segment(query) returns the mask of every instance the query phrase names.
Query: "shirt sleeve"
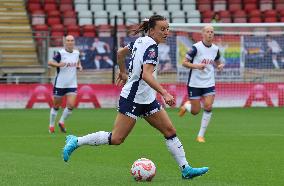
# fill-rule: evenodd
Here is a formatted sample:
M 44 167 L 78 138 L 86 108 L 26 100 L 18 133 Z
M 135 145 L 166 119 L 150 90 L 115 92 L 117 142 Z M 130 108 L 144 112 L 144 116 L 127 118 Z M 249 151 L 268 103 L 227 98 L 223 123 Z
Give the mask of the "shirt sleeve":
M 157 65 L 158 63 L 158 45 L 156 44 L 152 44 L 154 45 L 149 46 L 146 50 L 143 57 L 143 64 L 150 64 Z
M 187 52 L 185 57 L 187 57 L 185 58 L 192 62 L 197 53 L 197 48 L 195 46 L 191 46 L 193 47 Z
M 130 50 L 128 51 L 132 51 L 134 43 L 135 42 L 131 42 L 126 45 L 126 47 Z
M 60 52 L 57 51 L 54 56 L 53 59 L 55 61 L 59 63 L 61 60 L 61 56 Z
M 220 59 L 220 52 L 218 48 L 217 54 L 214 60 L 216 61 Z

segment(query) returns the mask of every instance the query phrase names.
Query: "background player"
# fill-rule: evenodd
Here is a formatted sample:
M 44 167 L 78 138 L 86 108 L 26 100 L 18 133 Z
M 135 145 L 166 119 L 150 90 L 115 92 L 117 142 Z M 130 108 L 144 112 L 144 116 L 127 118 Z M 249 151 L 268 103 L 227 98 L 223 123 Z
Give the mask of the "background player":
M 203 39 L 193 45 L 191 50 L 187 53 L 182 65 L 190 70 L 188 81 L 188 96 L 190 101 L 185 102 L 185 104 L 181 107 L 179 112 L 179 116 L 183 116 L 185 114 L 186 110 L 190 112 L 194 115 L 198 114 L 201 109 L 201 97 L 204 101 L 204 110 L 201 122 L 201 126 L 197 138 L 197 142 L 205 142 L 204 136 L 208 125 L 210 121 L 212 113 L 212 106 L 214 101 L 215 93 L 215 89 L 214 64 L 216 64 L 218 70 L 223 70 L 224 64 L 220 62 L 220 53 L 218 47 L 212 43 L 214 38 L 214 30 L 212 26 L 205 26 L 202 30 L 202 35 Z
M 51 61 L 48 62 L 48 65 L 57 68 L 57 74 L 54 81 L 53 96 L 54 96 L 53 103 L 53 107 L 51 108 L 50 115 L 49 132 L 54 134 L 55 128 L 54 130 L 55 121 L 59 108 L 62 103 L 62 99 L 66 94 L 67 105 L 63 112 L 58 125 L 60 128 L 61 132 L 67 133 L 65 127 L 64 122 L 71 114 L 75 104 L 77 91 L 77 67 L 81 72 L 82 68 L 79 58 L 79 51 L 74 49 L 75 42 L 73 35 L 67 35 L 64 42 L 65 47 L 57 52 Z
M 156 70 L 158 63 L 158 44 L 166 41 L 166 39 L 169 33 L 168 28 L 169 28 L 168 23 L 164 17 L 158 15 L 154 15 L 147 21 L 143 22 L 135 33 L 136 34 L 141 31 L 148 32 L 148 36 L 140 37 L 134 42 L 123 48 L 118 50 L 117 56 L 120 72 L 116 82 L 119 84 L 126 84 L 121 91 L 119 103 L 118 112 L 112 132 L 100 131 L 80 137 L 72 136 L 73 135 L 67 136 L 66 144 L 63 150 L 63 155 L 64 161 L 68 161 L 72 152 L 77 148 L 83 145 L 95 145 L 95 146 L 107 144 L 112 145 L 120 145 L 125 139 L 131 131 L 135 124 L 138 117 L 141 116 L 152 126 L 161 132 L 164 136 L 167 147 L 177 162 L 182 172 L 182 177 L 186 179 L 190 179 L 194 177 L 202 175 L 208 171 L 208 167 L 198 168 L 193 168 L 188 164 L 183 147 L 179 139 L 176 135 L 176 131 L 166 112 L 157 101 L 155 91 L 161 94 L 163 98 L 168 105 L 173 105 L 175 102 L 174 98 L 157 82 L 152 73 Z M 127 76 L 125 66 L 125 57 L 131 53 L 131 58 Z

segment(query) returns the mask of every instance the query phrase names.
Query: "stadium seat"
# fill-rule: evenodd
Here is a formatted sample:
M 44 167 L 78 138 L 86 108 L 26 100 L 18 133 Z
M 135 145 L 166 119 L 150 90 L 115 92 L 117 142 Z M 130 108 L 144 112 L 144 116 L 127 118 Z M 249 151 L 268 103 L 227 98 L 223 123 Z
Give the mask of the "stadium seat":
M 275 9 L 280 11 L 283 10 L 284 10 L 284 1 L 282 0 L 274 0 L 275 8 Z
M 196 10 L 196 4 L 185 4 L 182 6 L 182 10 L 186 12 L 187 11 Z
M 88 4 L 88 0 L 74 0 L 74 4 Z
M 244 4 L 244 10 L 248 12 L 254 10 L 258 9 L 258 5 L 255 3 L 247 3 L 249 4 Z
M 181 7 L 179 3 L 173 4 L 174 3 L 169 4 L 169 1 L 167 5 L 167 10 L 171 12 L 178 11 L 182 10 L 181 9 Z
M 155 12 L 162 11 L 166 10 L 165 3 L 165 1 L 163 0 L 154 0 L 156 1 L 152 1 L 151 6 L 152 11 L 157 11 Z
M 106 11 L 113 12 L 113 11 L 117 12 L 119 9 L 119 4 L 118 3 L 116 4 L 107 4 L 105 5 L 106 9 Z
M 260 10 L 262 11 L 269 10 L 273 9 L 273 0 L 260 0 L 259 4 L 260 6 Z
M 77 23 L 77 18 L 71 17 L 67 17 L 63 19 L 63 25 L 67 26 L 68 25 L 76 25 Z
M 134 4 L 121 4 L 121 11 L 127 12 L 128 11 L 133 11 L 134 9 Z
M 88 10 L 88 4 L 75 4 L 75 9 L 78 13 L 80 11 L 84 11 Z
M 247 21 L 247 15 L 245 11 L 240 10 L 235 12 L 234 11 L 233 18 L 233 22 L 236 23 L 246 23 Z
M 43 10 L 41 4 L 37 3 L 29 3 L 27 8 L 29 12 L 35 12 L 33 11 Z
M 209 0 L 199 0 L 197 4 L 197 8 L 200 12 L 208 10 L 212 10 L 211 3 L 211 1 Z
M 228 10 L 233 12 L 238 10 L 242 10 L 242 0 L 229 0 L 228 3 Z
M 94 25 L 92 24 L 88 25 L 86 25 L 82 26 L 82 30 L 83 34 L 85 32 L 95 32 L 96 29 Z
M 144 2 L 144 3 L 139 4 L 141 3 L 139 2 L 137 2 L 136 6 L 136 10 L 141 12 L 144 11 L 149 11 L 150 9 L 149 4 Z
M 258 10 L 253 10 L 247 13 L 250 15 L 247 17 L 261 17 L 262 15 L 262 13 Z
M 210 10 L 206 11 L 203 11 L 202 14 L 202 18 L 207 18 L 212 19 L 215 14 L 215 12 Z
M 110 24 L 113 25 L 114 25 L 115 16 L 117 16 L 117 24 L 120 25 L 124 24 L 123 12 L 119 11 L 111 11 L 109 15 L 110 15 Z
M 125 14 L 125 22 L 126 20 L 125 24 L 128 25 L 138 24 L 139 22 L 139 16 L 138 12 L 133 10 L 134 11 L 126 11 Z
M 76 12 L 72 11 L 74 10 L 68 10 L 70 11 L 65 11 L 63 15 L 64 20 L 66 18 L 76 18 L 77 16 Z
M 98 36 L 101 37 L 110 37 L 111 35 L 112 26 L 108 24 L 104 24 L 106 25 L 99 25 L 97 28 L 98 32 Z
M 261 23 L 262 21 L 263 20 L 259 17 L 251 17 L 250 19 L 249 17 L 249 22 L 252 23 Z
M 185 23 L 186 21 L 185 16 L 185 12 L 183 11 L 175 11 L 173 12 L 172 13 L 172 22 L 175 23 Z
M 42 10 L 36 10 L 32 12 L 31 17 L 31 24 L 34 25 L 38 25 L 38 24 L 40 25 L 45 24 L 45 12 Z
M 27 3 L 30 4 L 34 3 L 39 4 L 41 3 L 41 0 L 28 0 Z
M 266 10 L 264 13 L 264 17 L 277 17 L 277 12 L 274 10 Z
M 81 32 L 81 28 L 77 25 L 67 25 L 67 32 L 79 32 L 80 33 Z
M 93 24 L 93 18 L 91 17 L 80 17 L 82 18 L 78 18 L 78 22 L 80 26 L 89 24 Z
M 96 33 L 94 32 L 83 32 L 82 36 L 85 37 L 96 37 Z
M 105 11 L 96 11 L 98 12 L 94 12 L 94 15 L 95 25 L 104 25 L 108 24 L 108 13 Z
M 215 11 L 226 10 L 227 5 L 226 2 L 227 4 L 226 0 L 214 0 L 213 3 L 213 10 Z
M 73 4 L 73 0 L 60 0 L 60 4 Z
M 58 2 L 55 0 L 42 0 L 42 3 L 45 4 L 50 4 L 48 3 L 52 4 L 56 4 Z
M 148 18 L 154 14 L 154 13 L 155 12 L 151 11 L 147 10 L 149 11 L 141 11 L 140 13 L 140 17 L 142 21 L 144 18 Z
M 45 12 L 54 11 L 52 10 L 57 10 L 57 4 L 53 3 L 47 3 L 49 4 L 44 4 L 44 8 Z
M 62 12 L 69 11 L 73 11 L 73 5 L 71 4 L 60 4 L 59 6 L 59 10 Z
M 104 2 L 104 0 L 90 0 L 90 4 L 103 4 Z
M 47 23 L 49 26 L 57 24 L 61 24 L 61 21 L 59 17 L 48 17 L 47 19 Z
M 225 23 L 231 23 L 232 22 L 231 19 L 231 13 L 228 11 L 219 11 L 220 22 Z
M 166 10 L 162 10 L 158 11 L 158 14 L 164 17 L 169 20 L 170 20 L 170 13 Z
M 63 32 L 64 33 L 65 32 L 65 28 L 64 25 L 60 24 L 55 24 L 50 26 L 51 30 L 51 32 Z
M 64 33 L 62 32 L 52 32 L 51 35 L 51 46 L 63 46 L 63 41 Z
M 264 22 L 269 23 L 271 23 L 278 22 L 277 18 L 275 17 L 264 17 Z
M 91 11 L 96 12 L 96 11 L 100 11 L 104 10 L 104 5 L 102 4 L 91 4 L 90 9 Z
M 60 17 L 61 13 L 57 10 L 54 10 L 47 12 L 48 17 Z
M 34 31 L 43 31 L 48 32 L 49 31 L 49 27 L 45 24 L 40 24 L 42 25 L 34 25 L 33 28 Z
M 80 37 L 81 33 L 77 31 L 67 31 L 67 34 L 65 35 L 71 35 L 75 37 Z

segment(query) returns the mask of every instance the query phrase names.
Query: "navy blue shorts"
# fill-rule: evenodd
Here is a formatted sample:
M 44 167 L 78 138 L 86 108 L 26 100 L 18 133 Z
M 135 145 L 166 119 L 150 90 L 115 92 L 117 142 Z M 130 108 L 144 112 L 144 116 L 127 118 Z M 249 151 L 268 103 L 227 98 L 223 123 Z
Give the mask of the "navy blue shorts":
M 200 99 L 201 97 L 211 95 L 215 95 L 215 86 L 210 87 L 206 88 L 201 88 L 189 87 L 188 85 L 188 95 L 189 99 Z
M 132 101 L 127 100 L 126 98 L 120 97 L 118 109 L 119 112 L 136 120 L 137 120 L 138 117 L 144 117 L 149 116 L 163 109 L 159 102 L 156 100 L 149 104 L 141 104 L 135 103 Z
M 53 95 L 57 97 L 61 97 L 65 95 L 76 94 L 77 94 L 77 88 L 58 88 L 54 87 L 53 90 Z

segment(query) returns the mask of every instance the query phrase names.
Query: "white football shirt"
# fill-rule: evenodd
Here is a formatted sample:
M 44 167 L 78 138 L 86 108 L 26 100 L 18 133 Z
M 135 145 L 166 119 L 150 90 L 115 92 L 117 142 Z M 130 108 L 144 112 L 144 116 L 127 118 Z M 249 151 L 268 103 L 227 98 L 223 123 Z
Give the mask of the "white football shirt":
M 131 53 L 131 57 L 128 72 L 129 70 L 129 75 L 127 83 L 124 86 L 122 90 L 120 95 L 125 98 L 136 103 L 141 104 L 149 104 L 153 102 L 156 98 L 156 94 L 155 90 L 150 87 L 142 78 L 143 68 L 143 64 L 152 64 L 155 66 L 154 71 L 157 69 L 158 59 L 158 46 L 156 42 L 149 36 L 140 37 L 135 40 L 135 42 L 132 42 L 127 45 Z
M 79 61 L 79 56 L 80 54 L 78 50 L 74 50 L 71 52 L 69 52 L 64 49 L 60 49 L 55 55 L 53 58 L 53 60 L 59 63 L 59 62 L 63 62 L 67 64 L 63 67 L 58 67 L 57 70 L 57 74 L 54 81 L 54 87 L 59 88 L 77 88 L 77 65 Z
M 194 69 L 190 69 L 188 81 L 188 86 L 192 87 L 201 88 L 205 88 L 215 86 L 214 63 L 217 60 L 219 60 L 220 56 L 219 50 L 217 45 L 213 44 L 210 46 L 206 46 L 201 40 L 193 45 L 191 51 L 187 52 L 186 57 L 191 63 L 196 64 L 206 64 L 205 68 L 204 70 Z

